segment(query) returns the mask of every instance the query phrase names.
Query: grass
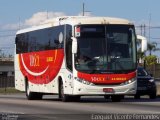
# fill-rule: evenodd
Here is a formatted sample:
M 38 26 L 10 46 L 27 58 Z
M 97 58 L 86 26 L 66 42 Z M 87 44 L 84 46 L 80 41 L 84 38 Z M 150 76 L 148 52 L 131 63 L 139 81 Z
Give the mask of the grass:
M 0 94 L 9 94 L 18 93 L 22 93 L 22 92 L 17 90 L 13 87 L 7 87 L 9 88 L 4 89 L 6 88 L 0 88 Z

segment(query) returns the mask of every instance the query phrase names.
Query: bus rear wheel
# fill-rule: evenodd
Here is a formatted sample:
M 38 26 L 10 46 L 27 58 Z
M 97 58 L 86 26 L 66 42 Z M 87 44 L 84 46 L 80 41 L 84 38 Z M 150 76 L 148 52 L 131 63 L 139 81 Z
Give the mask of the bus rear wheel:
M 27 80 L 26 82 L 25 86 L 25 90 L 26 96 L 28 100 L 32 100 L 34 97 L 33 93 L 31 92 L 29 88 L 29 84 Z
M 42 93 L 31 92 L 30 90 L 28 81 L 26 81 L 25 90 L 26 96 L 28 100 L 38 100 L 42 99 L 42 95 L 43 97 Z

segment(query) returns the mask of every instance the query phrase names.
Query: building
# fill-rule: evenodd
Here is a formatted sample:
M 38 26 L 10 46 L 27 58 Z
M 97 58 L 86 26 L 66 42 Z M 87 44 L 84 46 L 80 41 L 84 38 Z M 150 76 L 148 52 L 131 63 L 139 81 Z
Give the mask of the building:
M 14 76 L 14 63 L 13 59 L 1 58 L 0 59 L 0 76 L 3 77 Z

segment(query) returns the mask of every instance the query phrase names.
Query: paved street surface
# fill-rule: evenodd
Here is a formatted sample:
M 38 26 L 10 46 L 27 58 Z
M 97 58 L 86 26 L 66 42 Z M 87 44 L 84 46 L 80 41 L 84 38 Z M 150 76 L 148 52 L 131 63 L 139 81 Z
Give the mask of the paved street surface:
M 44 96 L 43 100 L 36 100 L 30 101 L 26 100 L 25 94 L 21 93 L 22 94 L 4 95 L 0 95 L 0 111 L 2 120 L 4 120 L 8 117 L 8 120 L 44 120 L 58 120 L 56 119 L 63 120 L 102 120 L 102 116 L 99 115 L 102 115 L 107 119 L 115 117 L 113 115 L 121 114 L 129 115 L 156 114 L 160 114 L 160 98 L 159 98 L 152 100 L 145 96 L 138 100 L 134 100 L 132 96 L 126 96 L 124 100 L 121 102 L 112 102 L 108 99 L 109 100 L 105 100 L 102 96 L 82 97 L 81 101 L 79 102 L 69 102 L 65 103 L 60 101 L 57 97 L 58 96 Z M 160 116 L 155 116 L 158 117 L 160 120 Z

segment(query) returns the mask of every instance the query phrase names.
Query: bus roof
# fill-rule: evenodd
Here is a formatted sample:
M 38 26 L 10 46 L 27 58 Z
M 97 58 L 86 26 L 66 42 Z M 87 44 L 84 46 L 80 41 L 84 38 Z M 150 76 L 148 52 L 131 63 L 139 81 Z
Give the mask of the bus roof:
M 32 31 L 45 28 L 56 26 L 67 24 L 73 25 L 86 24 L 132 24 L 131 22 L 125 19 L 118 18 L 108 17 L 97 17 L 81 16 L 62 16 L 64 17 L 59 17 L 47 20 L 39 25 L 37 26 L 33 26 L 29 28 L 20 30 L 15 34 L 19 34 Z

